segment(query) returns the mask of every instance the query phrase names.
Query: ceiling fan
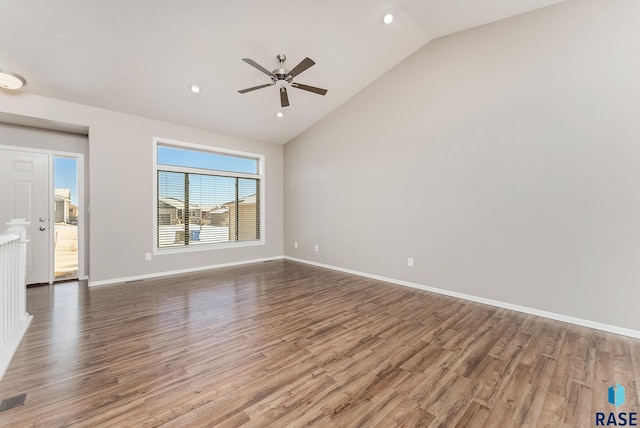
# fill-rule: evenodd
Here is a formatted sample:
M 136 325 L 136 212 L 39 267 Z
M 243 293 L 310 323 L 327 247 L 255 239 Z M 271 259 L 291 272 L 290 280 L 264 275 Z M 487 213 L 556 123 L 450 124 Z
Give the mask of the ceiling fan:
M 247 58 L 243 58 L 242 60 L 270 77 L 271 82 L 266 84 L 261 85 L 240 90 L 238 92 L 242 94 L 263 88 L 276 85 L 279 86 L 281 106 L 286 108 L 290 105 L 288 100 L 287 87 L 297 88 L 324 96 L 328 90 L 291 81 L 297 76 L 315 64 L 314 61 L 307 57 L 304 59 L 290 71 L 284 68 L 284 64 L 286 60 L 286 55 L 282 54 L 278 54 L 276 58 L 279 63 L 279 67 L 271 72 L 251 59 Z

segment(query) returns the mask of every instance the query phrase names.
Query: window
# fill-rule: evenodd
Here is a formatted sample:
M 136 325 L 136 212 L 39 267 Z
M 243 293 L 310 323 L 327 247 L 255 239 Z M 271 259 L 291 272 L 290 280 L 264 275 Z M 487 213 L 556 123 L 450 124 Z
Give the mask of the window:
M 250 243 L 262 240 L 261 225 L 261 184 L 262 156 L 204 148 L 190 145 L 183 147 L 175 143 L 158 142 L 156 146 L 156 207 L 155 220 L 157 248 L 180 248 L 227 243 L 228 246 L 239 242 Z

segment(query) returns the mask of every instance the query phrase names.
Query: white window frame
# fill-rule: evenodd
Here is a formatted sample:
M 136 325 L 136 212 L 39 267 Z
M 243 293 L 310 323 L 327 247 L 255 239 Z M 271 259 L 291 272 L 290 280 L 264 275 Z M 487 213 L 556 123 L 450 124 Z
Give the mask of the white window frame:
M 265 217 L 265 155 L 252 153 L 174 140 L 154 136 L 152 143 L 153 163 L 153 180 L 152 195 L 153 207 L 152 211 L 153 239 L 153 247 L 152 254 L 157 255 L 183 253 L 199 251 L 205 251 L 264 245 L 266 240 Z M 259 210 L 260 214 L 259 223 L 260 236 L 259 240 L 243 241 L 234 241 L 218 243 L 212 243 L 174 247 L 158 248 L 158 222 L 157 213 L 158 203 L 157 198 L 158 170 L 176 172 L 183 172 L 210 175 L 259 179 Z M 258 161 L 257 174 L 249 174 L 215 170 L 192 168 L 158 164 L 157 154 L 158 146 L 165 146 L 183 149 L 207 152 L 215 154 L 226 155 L 254 159 Z

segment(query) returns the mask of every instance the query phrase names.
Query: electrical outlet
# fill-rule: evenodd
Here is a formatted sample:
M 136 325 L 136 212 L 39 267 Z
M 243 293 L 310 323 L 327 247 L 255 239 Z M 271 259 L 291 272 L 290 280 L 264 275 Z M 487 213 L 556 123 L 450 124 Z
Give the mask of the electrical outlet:
M 318 244 L 315 244 L 314 248 L 315 252 L 318 252 L 319 251 L 319 247 Z
M 152 253 L 145 253 L 145 260 L 148 261 L 152 260 Z
M 298 241 L 294 242 L 294 248 L 298 248 L 298 242 L 296 242 Z
M 407 264 L 409 268 L 410 267 L 414 267 L 414 259 L 410 257 L 409 256 Z

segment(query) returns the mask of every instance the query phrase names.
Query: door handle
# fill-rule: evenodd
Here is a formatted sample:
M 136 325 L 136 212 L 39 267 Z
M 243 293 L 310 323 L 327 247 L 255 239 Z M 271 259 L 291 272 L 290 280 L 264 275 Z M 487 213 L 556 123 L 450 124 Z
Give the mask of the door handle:
M 41 217 L 39 218 L 39 222 L 45 222 L 45 218 Z
M 43 226 L 40 226 L 39 229 L 40 231 L 44 231 L 47 229 Z

